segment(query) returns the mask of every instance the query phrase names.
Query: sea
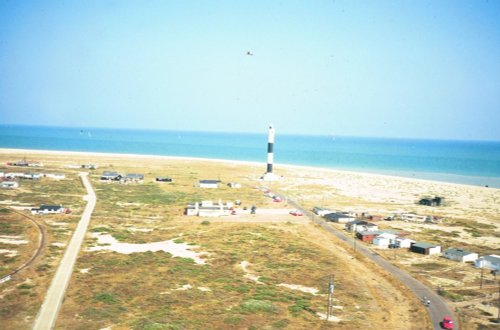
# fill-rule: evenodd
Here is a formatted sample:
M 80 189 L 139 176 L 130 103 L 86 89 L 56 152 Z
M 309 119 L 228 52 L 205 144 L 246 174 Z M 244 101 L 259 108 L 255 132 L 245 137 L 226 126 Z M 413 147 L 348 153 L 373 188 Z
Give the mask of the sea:
M 500 188 L 500 141 L 470 141 L 378 138 L 319 135 L 303 135 L 281 134 L 277 130 L 274 147 L 274 159 L 275 165 L 285 164 L 373 173 L 463 184 Z M 267 129 L 260 134 L 182 131 L 99 128 L 53 127 L 41 126 L 0 125 L 0 148 L 49 150 L 156 155 L 262 162 L 264 173 L 267 159 Z

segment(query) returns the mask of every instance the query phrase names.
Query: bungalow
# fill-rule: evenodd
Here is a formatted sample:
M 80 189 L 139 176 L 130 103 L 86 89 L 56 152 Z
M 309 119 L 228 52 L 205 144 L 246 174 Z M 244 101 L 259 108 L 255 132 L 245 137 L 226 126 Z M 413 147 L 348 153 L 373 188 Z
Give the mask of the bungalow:
M 218 188 L 218 184 L 220 183 L 220 180 L 199 180 L 199 184 L 198 184 L 200 188 Z
M 156 177 L 155 181 L 158 182 L 172 182 L 172 178 L 168 177 Z
M 142 174 L 137 174 L 134 173 L 130 174 L 125 174 L 127 175 L 123 177 L 122 176 L 121 181 L 125 183 L 130 182 L 138 183 L 142 183 L 144 179 L 144 175 Z
M 31 211 L 32 214 L 55 214 L 66 213 L 68 210 L 59 205 L 42 205 L 38 208 L 32 208 Z
M 65 179 L 65 174 L 57 173 L 49 173 L 44 175 L 48 178 L 50 178 L 56 180 L 60 180 Z
M 493 271 L 500 270 L 500 256 L 496 255 L 490 255 L 486 256 L 483 256 L 479 258 L 475 261 L 475 267 L 480 268 L 487 268 L 493 270 Z
M 41 173 L 22 173 L 24 174 L 20 177 L 23 179 L 34 180 L 38 180 L 42 178 L 43 176 L 43 174 Z
M 401 237 L 399 237 L 395 239 L 394 247 L 397 248 L 410 248 L 412 243 L 415 243 L 415 241 L 407 238 Z
M 323 216 L 328 221 L 330 221 L 338 223 L 348 223 L 356 220 L 355 219 L 355 218 L 346 214 L 347 213 L 329 213 Z
M 473 262 L 477 260 L 478 259 L 478 255 L 479 254 L 468 251 L 461 249 L 455 248 L 451 248 L 444 251 L 443 256 L 444 257 L 448 259 L 457 261 L 462 262 Z
M 187 205 L 186 210 L 186 215 L 191 216 L 214 217 L 225 216 L 230 215 L 231 209 L 233 207 L 233 203 L 229 202 L 225 203 L 220 202 L 214 203 L 211 201 L 204 201 L 192 203 Z
M 328 214 L 333 213 L 331 210 L 319 207 L 314 207 L 313 209 L 313 213 L 320 216 L 324 216 Z
M 9 189 L 14 189 L 19 187 L 19 183 L 16 181 L 4 181 L 0 183 L 0 187 L 2 188 Z
M 119 181 L 122 177 L 119 173 L 112 171 L 104 171 L 100 178 L 101 180 L 110 181 Z
M 411 213 L 406 213 L 408 214 L 401 214 L 400 216 L 401 220 L 411 222 L 425 222 L 430 220 L 431 219 L 427 216 L 424 216 Z
M 379 235 L 374 238 L 372 243 L 377 246 L 386 248 L 390 245 L 395 243 L 397 236 L 396 234 L 391 233 L 387 232 L 383 232 L 383 233 Z
M 414 242 L 416 243 L 412 243 L 410 247 L 410 251 L 417 253 L 428 255 L 432 255 L 441 253 L 441 246 L 429 243 L 421 242 Z
M 373 231 L 377 231 L 379 227 L 375 224 L 370 223 L 362 220 L 355 220 L 346 223 L 345 228 L 348 231 L 352 232 Z

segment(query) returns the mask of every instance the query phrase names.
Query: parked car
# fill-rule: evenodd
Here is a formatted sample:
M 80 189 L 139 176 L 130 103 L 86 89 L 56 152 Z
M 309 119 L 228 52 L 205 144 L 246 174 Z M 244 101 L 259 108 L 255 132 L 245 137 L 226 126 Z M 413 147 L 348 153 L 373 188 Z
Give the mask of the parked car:
M 297 210 L 293 210 L 288 213 L 294 216 L 303 216 L 303 213 L 301 211 Z
M 445 329 L 450 329 L 450 330 L 454 329 L 454 324 L 451 318 L 452 317 L 446 316 L 443 319 L 442 324 L 442 328 Z

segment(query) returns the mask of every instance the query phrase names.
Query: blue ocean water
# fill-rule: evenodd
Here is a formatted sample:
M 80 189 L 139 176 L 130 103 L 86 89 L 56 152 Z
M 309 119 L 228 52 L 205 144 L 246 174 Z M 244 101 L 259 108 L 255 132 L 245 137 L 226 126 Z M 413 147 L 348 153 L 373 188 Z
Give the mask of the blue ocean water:
M 275 163 L 340 169 L 428 179 L 494 187 L 500 187 L 500 142 L 474 141 L 456 141 L 370 138 L 293 135 L 280 134 L 277 130 L 275 145 Z M 144 130 L 95 128 L 87 129 L 60 127 L 0 125 L 0 148 L 8 148 L 77 151 L 196 157 L 262 162 L 266 163 L 267 149 L 267 133 L 266 129 L 260 134 Z

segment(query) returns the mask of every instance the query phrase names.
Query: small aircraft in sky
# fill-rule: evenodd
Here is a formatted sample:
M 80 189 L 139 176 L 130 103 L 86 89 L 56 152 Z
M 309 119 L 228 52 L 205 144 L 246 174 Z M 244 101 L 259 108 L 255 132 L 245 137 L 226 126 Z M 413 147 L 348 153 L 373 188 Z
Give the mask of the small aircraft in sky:
M 251 51 L 247 51 L 246 55 L 251 56 L 253 56 L 253 53 Z

